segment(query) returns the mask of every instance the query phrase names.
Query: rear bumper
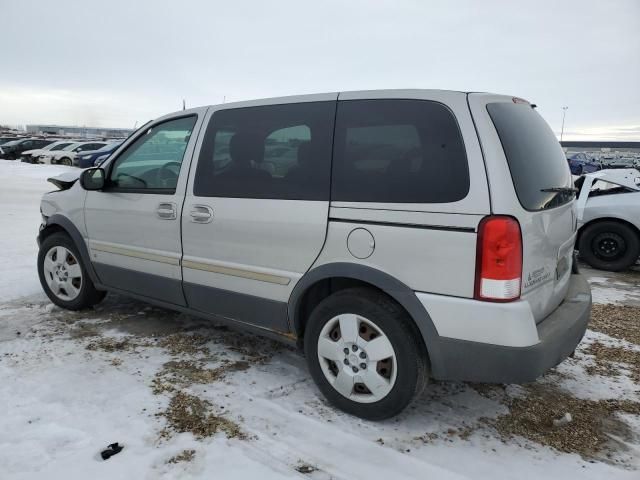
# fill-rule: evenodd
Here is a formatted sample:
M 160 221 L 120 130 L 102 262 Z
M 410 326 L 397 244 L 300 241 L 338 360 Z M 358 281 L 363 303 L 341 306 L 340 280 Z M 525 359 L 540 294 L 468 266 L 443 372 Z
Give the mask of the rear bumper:
M 516 347 L 439 337 L 435 356 L 430 352 L 434 377 L 444 380 L 455 380 L 494 383 L 524 383 L 533 381 L 551 368 L 559 364 L 573 352 L 583 337 L 589 321 L 591 309 L 591 294 L 589 284 L 581 274 L 571 274 L 569 290 L 564 300 L 556 310 L 536 326 L 539 342 L 530 346 Z

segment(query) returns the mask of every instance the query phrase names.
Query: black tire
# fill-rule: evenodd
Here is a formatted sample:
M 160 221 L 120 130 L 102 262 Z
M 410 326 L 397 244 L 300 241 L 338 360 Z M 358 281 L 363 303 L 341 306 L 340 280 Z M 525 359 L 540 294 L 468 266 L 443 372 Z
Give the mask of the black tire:
M 594 223 L 586 227 L 580 236 L 579 249 L 581 258 L 592 267 L 603 270 L 612 271 L 619 271 L 627 269 L 635 264 L 640 254 L 640 235 L 631 227 L 618 221 L 608 220 Z
M 352 415 L 370 420 L 382 420 L 397 415 L 411 403 L 415 396 L 421 393 L 427 383 L 429 372 L 426 348 L 413 321 L 400 305 L 382 293 L 369 288 L 352 288 L 339 291 L 326 298 L 318 304 L 309 317 L 304 337 L 304 348 L 310 372 L 319 389 L 334 406 Z M 349 313 L 364 317 L 375 324 L 389 340 L 393 348 L 397 361 L 395 382 L 389 392 L 380 400 L 370 403 L 362 403 L 349 399 L 338 392 L 326 378 L 318 357 L 318 340 L 324 326 L 332 319 L 341 314 Z
M 59 164 L 67 166 L 72 166 L 72 162 L 70 158 L 66 157 L 62 157 L 58 162 Z
M 107 292 L 97 290 L 91 280 L 78 250 L 71 238 L 66 233 L 58 232 L 50 235 L 41 243 L 38 255 L 37 264 L 38 272 L 41 285 L 47 295 L 52 302 L 62 308 L 70 310 L 79 310 L 91 307 L 101 301 L 105 296 Z M 69 301 L 60 298 L 53 293 L 45 279 L 44 264 L 45 256 L 50 249 L 61 245 L 72 253 L 80 267 L 82 274 L 82 280 L 78 296 Z

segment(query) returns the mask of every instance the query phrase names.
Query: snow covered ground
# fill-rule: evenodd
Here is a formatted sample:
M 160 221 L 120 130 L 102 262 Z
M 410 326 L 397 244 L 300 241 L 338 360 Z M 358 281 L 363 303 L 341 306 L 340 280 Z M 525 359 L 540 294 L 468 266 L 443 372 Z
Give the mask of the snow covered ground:
M 406 412 L 394 419 L 377 423 L 350 417 L 329 406 L 311 381 L 303 359 L 297 352 L 251 335 L 238 333 L 207 322 L 112 295 L 92 311 L 71 313 L 53 306 L 41 292 L 35 267 L 39 196 L 53 187 L 44 179 L 68 167 L 31 165 L 0 161 L 0 369 L 0 479 L 93 479 L 250 478 L 375 479 L 433 478 L 441 480 L 471 478 L 503 479 L 524 478 L 637 479 L 640 466 L 640 416 L 629 412 L 603 421 L 609 441 L 602 452 L 590 454 L 564 453 L 529 438 L 504 436 L 505 427 L 530 414 L 519 409 L 518 399 L 543 392 L 541 398 L 560 389 L 566 396 L 554 397 L 549 409 L 558 401 L 585 402 L 585 410 L 620 401 L 632 411 L 640 400 L 640 386 L 631 371 L 622 364 L 613 372 L 588 372 L 597 359 L 589 348 L 600 344 L 640 355 L 639 345 L 598 331 L 589 331 L 575 358 L 570 359 L 530 387 L 494 387 L 456 383 L 434 383 Z M 616 276 L 588 270 L 594 278 L 594 298 L 601 302 L 636 303 L 640 272 Z M 98 453 L 115 441 L 125 445 L 124 451 L 105 462 Z M 575 429 L 575 447 L 562 438 L 569 451 L 580 452 L 581 430 Z M 581 409 L 575 409 L 573 425 L 580 422 Z M 554 427 L 539 425 L 547 433 Z

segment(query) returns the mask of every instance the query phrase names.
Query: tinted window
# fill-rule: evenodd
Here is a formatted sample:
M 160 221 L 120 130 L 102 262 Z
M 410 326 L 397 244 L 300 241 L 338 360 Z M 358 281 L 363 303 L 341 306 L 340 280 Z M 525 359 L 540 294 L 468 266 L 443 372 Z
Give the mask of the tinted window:
M 94 143 L 90 144 L 87 144 L 82 146 L 82 151 L 98 150 L 105 146 L 105 144 L 103 143 Z
M 110 176 L 110 187 L 119 189 L 160 191 L 169 193 L 175 191 L 185 150 L 196 121 L 195 115 L 164 122 L 149 128 L 139 137 L 115 160 Z
M 199 158 L 193 193 L 197 196 L 322 200 L 328 199 L 333 125 L 335 113 L 335 102 L 314 102 L 223 110 L 215 112 L 209 124 Z
M 466 154 L 458 126 L 450 110 L 437 102 L 409 100 L 355 100 L 339 102 L 337 117 L 332 183 L 332 200 L 341 201 L 397 203 L 441 203 L 458 201 L 465 197 L 469 190 L 469 178 Z
M 568 202 L 573 198 L 573 193 L 545 192 L 541 190 L 556 187 L 572 187 L 571 174 L 563 151 L 555 135 L 539 114 L 528 104 L 518 104 L 504 102 L 487 104 L 487 109 L 499 136 L 509 167 L 514 185 L 519 201 L 526 210 L 538 210 L 555 207 Z
M 54 151 L 55 151 L 61 150 L 70 144 L 64 143 L 60 144 L 58 144 L 51 147 L 49 150 Z

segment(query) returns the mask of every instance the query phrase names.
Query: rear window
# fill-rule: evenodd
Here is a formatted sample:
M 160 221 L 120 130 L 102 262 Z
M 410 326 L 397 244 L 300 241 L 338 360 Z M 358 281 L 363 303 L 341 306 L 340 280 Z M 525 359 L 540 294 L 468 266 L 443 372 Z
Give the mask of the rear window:
M 339 102 L 334 147 L 332 186 L 332 200 L 349 202 L 404 203 L 445 203 L 459 201 L 467 195 L 470 183 L 465 149 L 457 123 L 451 111 L 444 105 L 431 101 L 396 99 L 378 100 L 351 100 Z
M 541 116 L 528 104 L 518 104 L 503 102 L 487 104 L 487 109 L 498 133 L 508 164 L 517 196 L 522 206 L 529 211 L 537 211 L 557 207 L 570 201 L 575 197 L 572 193 L 542 191 L 549 188 L 572 187 L 570 170 L 564 153 L 555 135 Z

